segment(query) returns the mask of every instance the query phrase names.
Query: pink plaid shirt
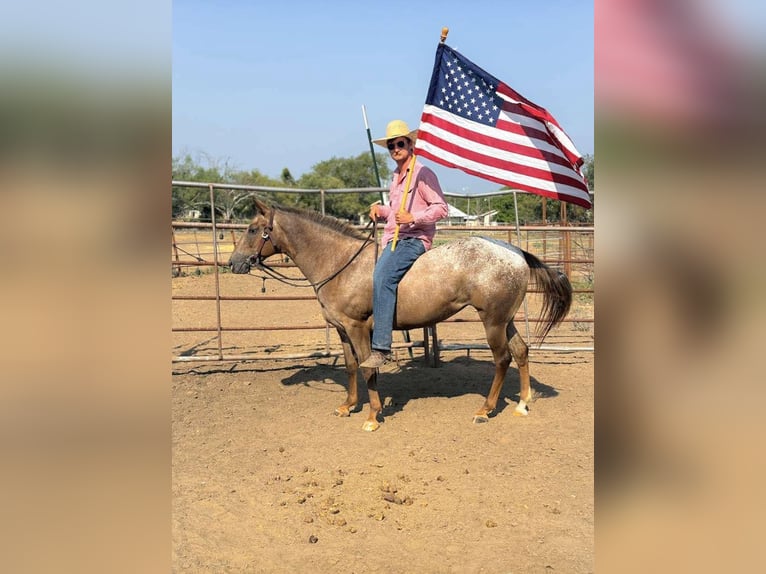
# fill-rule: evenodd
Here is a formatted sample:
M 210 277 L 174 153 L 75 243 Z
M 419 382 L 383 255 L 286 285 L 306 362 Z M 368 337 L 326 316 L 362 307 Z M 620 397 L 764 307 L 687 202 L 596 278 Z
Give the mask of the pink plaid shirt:
M 413 215 L 415 221 L 410 224 L 403 224 L 400 228 L 398 239 L 415 237 L 422 241 L 426 250 L 430 249 L 436 230 L 436 222 L 448 216 L 448 207 L 436 175 L 433 171 L 416 160 L 405 209 Z M 389 200 L 389 205 L 383 205 L 379 207 L 380 216 L 387 219 L 380 245 L 384 247 L 393 239 L 396 227 L 395 215 L 400 207 L 409 168 L 402 173 L 397 169 L 390 187 Z

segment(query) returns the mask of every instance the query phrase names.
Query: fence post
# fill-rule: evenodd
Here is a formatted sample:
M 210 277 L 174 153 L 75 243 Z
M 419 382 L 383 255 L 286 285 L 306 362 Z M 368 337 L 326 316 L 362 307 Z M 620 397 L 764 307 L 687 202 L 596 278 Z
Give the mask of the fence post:
M 216 300 L 217 324 L 218 358 L 223 359 L 222 344 L 222 334 L 221 305 L 218 257 L 219 251 L 216 224 L 214 196 L 214 184 L 209 184 L 211 212 L 211 221 L 213 237 L 213 249 L 214 269 Z

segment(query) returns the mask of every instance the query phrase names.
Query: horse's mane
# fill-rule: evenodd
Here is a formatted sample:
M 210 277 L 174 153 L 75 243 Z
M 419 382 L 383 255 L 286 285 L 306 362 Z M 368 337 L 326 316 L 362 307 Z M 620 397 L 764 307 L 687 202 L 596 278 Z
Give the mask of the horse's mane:
M 297 215 L 298 217 L 315 222 L 325 227 L 355 239 L 367 239 L 369 237 L 349 224 L 334 217 L 322 214 L 319 212 L 295 207 L 273 204 L 272 208 L 278 211 L 286 212 Z

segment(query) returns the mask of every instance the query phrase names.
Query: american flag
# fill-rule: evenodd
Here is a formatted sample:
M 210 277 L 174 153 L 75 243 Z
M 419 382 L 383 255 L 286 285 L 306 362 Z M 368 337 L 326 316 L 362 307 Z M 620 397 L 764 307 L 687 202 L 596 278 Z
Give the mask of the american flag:
M 592 206 L 586 182 L 580 170 L 584 160 L 556 120 L 543 108 L 531 102 L 445 44 L 441 42 L 437 49 L 434 68 L 418 132 L 415 148 L 417 154 L 449 167 L 457 168 L 467 173 L 517 189 L 576 204 L 588 208 Z

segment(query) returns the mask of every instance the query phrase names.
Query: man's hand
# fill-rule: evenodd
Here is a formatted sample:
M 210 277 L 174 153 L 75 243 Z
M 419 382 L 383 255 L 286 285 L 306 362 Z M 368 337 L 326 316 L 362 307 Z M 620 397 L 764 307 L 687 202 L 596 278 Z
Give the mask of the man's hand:
M 378 205 L 377 203 L 370 206 L 369 217 L 371 220 L 376 221 L 378 220 L 378 209 L 379 203 Z
M 407 211 L 398 211 L 396 214 L 396 223 L 401 225 L 402 224 L 409 224 L 414 223 L 415 220 L 413 215 Z

